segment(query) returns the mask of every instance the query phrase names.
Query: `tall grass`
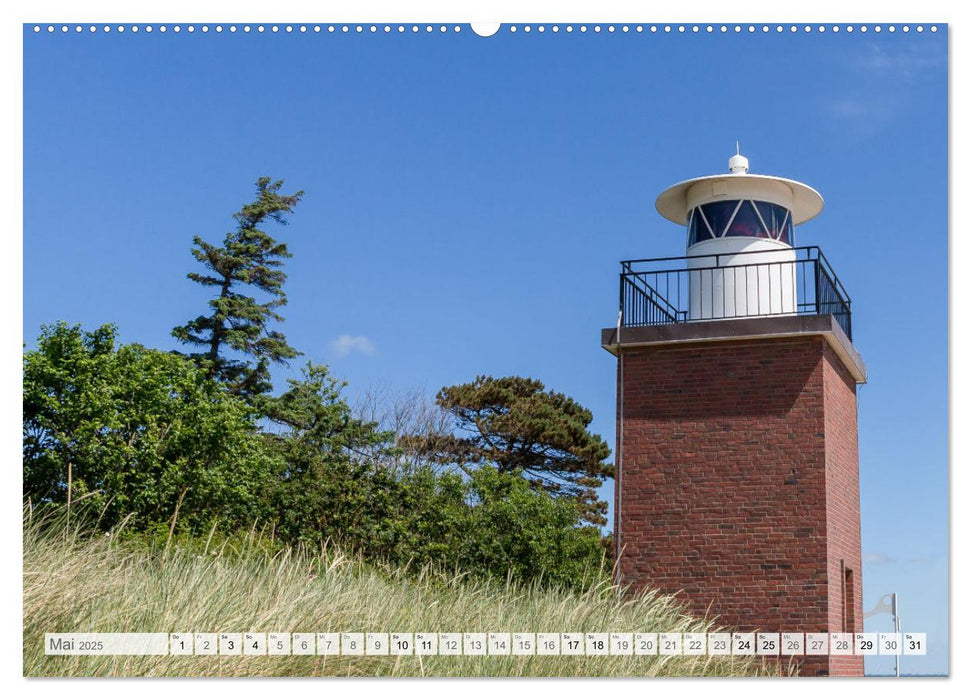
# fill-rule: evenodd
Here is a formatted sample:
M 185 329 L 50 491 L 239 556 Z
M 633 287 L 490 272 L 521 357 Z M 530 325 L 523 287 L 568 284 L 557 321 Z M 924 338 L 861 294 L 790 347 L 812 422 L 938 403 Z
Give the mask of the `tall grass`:
M 407 657 L 45 656 L 44 632 L 464 632 L 711 631 L 712 623 L 688 617 L 672 599 L 652 593 L 623 598 L 607 581 L 580 592 L 474 581 L 462 575 L 429 570 L 413 576 L 351 558 L 332 548 L 314 552 L 272 548 L 255 533 L 203 554 L 170 542 L 154 548 L 120 538 L 117 531 L 97 535 L 66 525 L 62 514 L 53 519 L 28 512 L 24 524 L 24 674 L 28 676 L 580 676 L 747 675 L 779 672 L 750 659 L 700 656 L 504 657 Z

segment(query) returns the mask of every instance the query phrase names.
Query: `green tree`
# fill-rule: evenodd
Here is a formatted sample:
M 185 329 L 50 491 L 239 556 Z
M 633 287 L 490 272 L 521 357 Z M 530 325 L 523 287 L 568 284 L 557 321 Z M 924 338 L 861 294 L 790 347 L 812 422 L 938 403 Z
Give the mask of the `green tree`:
M 204 286 L 218 288 L 218 293 L 209 303 L 212 313 L 194 319 L 172 330 L 172 335 L 183 343 L 203 349 L 189 356 L 205 369 L 207 376 L 225 383 L 234 393 L 249 397 L 270 391 L 269 366 L 271 362 L 284 362 L 298 356 L 299 352 L 289 345 L 283 333 L 269 328 L 270 322 L 284 320 L 277 310 L 286 304 L 286 296 L 283 290 L 286 274 L 281 268 L 283 260 L 291 256 L 285 243 L 280 243 L 260 228 L 268 219 L 286 225 L 285 215 L 291 212 L 305 193 L 281 194 L 282 180 L 272 181 L 268 176 L 257 180 L 257 198 L 234 215 L 238 228 L 226 234 L 222 246 L 216 246 L 195 235 L 192 255 L 206 268 L 204 273 L 190 272 L 188 278 Z M 269 299 L 261 302 L 246 293 L 253 289 L 268 295 Z
M 270 461 L 256 426 L 254 409 L 205 376 L 188 358 L 132 344 L 115 347 L 116 329 L 108 324 L 90 333 L 63 323 L 44 327 L 36 349 L 23 353 L 23 494 L 36 502 L 64 503 L 84 498 L 98 511 L 103 510 L 102 524 L 111 525 L 131 514 L 136 529 L 171 519 L 178 508 L 178 524 L 201 527 L 215 519 L 229 526 L 251 524 Z
M 605 557 L 598 528 L 591 526 L 576 527 L 577 512 L 572 503 L 539 490 L 532 489 L 527 481 L 511 473 L 502 473 L 489 465 L 474 470 L 466 486 L 469 503 L 468 520 L 461 535 L 459 564 L 462 569 L 504 579 L 508 574 L 521 581 L 540 580 L 557 585 L 584 585 L 601 576 Z
M 599 499 L 596 489 L 602 485 L 604 478 L 613 476 L 613 466 L 605 461 L 611 451 L 602 437 L 587 430 L 592 418 L 591 412 L 563 394 L 546 390 L 542 383 L 533 379 L 514 376 L 501 378 L 478 376 L 474 382 L 441 388 L 436 397 L 437 403 L 454 417 L 457 433 L 436 433 L 408 436 L 402 440 L 404 448 L 417 452 L 433 462 L 463 466 L 494 465 L 500 473 L 521 475 L 534 487 L 556 496 L 570 498 L 576 502 L 581 520 L 594 525 L 605 525 L 607 504 Z
M 363 449 L 388 443 L 393 437 L 392 433 L 378 431 L 376 422 L 368 422 L 355 417 L 351 408 L 341 394 L 347 383 L 331 376 L 327 366 L 310 361 L 302 368 L 300 377 L 288 380 L 288 390 L 279 396 L 260 396 L 256 403 L 263 415 L 283 428 L 282 432 L 273 433 L 271 438 L 287 451 L 300 450 L 303 460 L 326 459 L 340 453 L 363 456 Z
M 359 420 L 341 394 L 345 384 L 331 376 L 325 366 L 308 362 L 299 378 L 289 380 L 289 389 L 277 397 L 259 397 L 258 405 L 266 417 L 280 428 L 266 435 L 282 465 L 265 496 L 263 519 L 272 521 L 275 533 L 287 542 L 333 540 L 370 558 L 378 558 L 393 565 L 419 567 L 429 562 L 446 568 L 457 567 L 474 575 L 504 578 L 510 574 L 521 579 L 539 579 L 574 585 L 599 572 L 602 555 L 597 528 L 576 526 L 578 515 L 574 503 L 534 489 L 517 474 L 502 473 L 488 466 L 473 470 L 467 478 L 456 472 L 437 473 L 429 464 L 413 469 L 394 469 L 393 431 L 379 431 L 375 422 Z
M 301 377 L 288 380 L 289 388 L 279 396 L 260 396 L 256 403 L 262 415 L 276 427 L 266 433 L 266 440 L 280 460 L 279 470 L 264 499 L 265 517 L 275 522 L 278 532 L 286 539 L 316 541 L 320 539 L 332 538 L 356 542 L 374 536 L 374 523 L 382 519 L 381 509 L 394 485 L 392 476 L 386 470 L 378 469 L 363 455 L 380 453 L 382 445 L 390 442 L 390 434 L 377 431 L 376 424 L 356 419 L 342 394 L 345 383 L 331 376 L 326 366 L 309 362 L 302 368 Z

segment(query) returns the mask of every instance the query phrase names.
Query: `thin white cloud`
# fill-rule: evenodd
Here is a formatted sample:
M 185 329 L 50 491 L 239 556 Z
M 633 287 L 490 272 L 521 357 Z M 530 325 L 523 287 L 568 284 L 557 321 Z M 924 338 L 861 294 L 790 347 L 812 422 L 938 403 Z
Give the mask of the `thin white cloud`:
M 345 357 L 354 351 L 365 355 L 372 356 L 376 354 L 376 348 L 373 342 L 365 336 L 354 336 L 343 334 L 335 340 L 331 342 L 331 349 L 337 357 Z
M 863 554 L 862 559 L 864 564 L 879 565 L 888 565 L 897 563 L 896 559 L 882 552 L 869 552 Z
M 939 42 L 919 42 L 913 41 L 892 44 L 871 42 L 841 58 L 841 63 L 853 68 L 858 78 L 863 77 L 863 82 L 850 82 L 857 86 L 851 91 L 837 89 L 821 103 L 822 115 L 838 122 L 841 128 L 849 126 L 864 135 L 873 136 L 897 118 L 909 105 L 906 91 L 910 84 L 923 80 L 936 73 L 940 74 L 947 64 L 947 55 Z
M 938 70 L 946 64 L 947 57 L 941 44 L 920 42 L 904 42 L 890 50 L 884 45 L 870 44 L 864 52 L 860 54 L 857 60 L 857 67 L 866 72 L 887 75 L 898 79 L 911 80 L 919 79 L 925 71 Z
M 903 106 L 901 100 L 895 96 L 882 95 L 878 96 L 856 96 L 835 97 L 824 102 L 821 106 L 822 114 L 840 125 L 840 129 L 850 127 L 859 136 L 875 136 L 898 116 Z

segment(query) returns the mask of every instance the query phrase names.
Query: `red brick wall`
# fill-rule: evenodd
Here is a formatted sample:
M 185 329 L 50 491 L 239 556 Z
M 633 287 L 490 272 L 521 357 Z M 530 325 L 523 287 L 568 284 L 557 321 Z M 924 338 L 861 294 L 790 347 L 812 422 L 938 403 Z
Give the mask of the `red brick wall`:
M 827 537 L 829 581 L 829 622 L 832 631 L 863 632 L 862 607 L 861 550 L 856 383 L 827 344 L 824 365 L 826 479 L 827 485 Z M 860 656 L 832 657 L 830 663 L 830 675 L 862 675 L 864 659 Z M 852 572 L 852 581 L 847 590 L 845 570 Z M 843 600 L 843 591 L 847 591 L 849 602 Z
M 855 385 L 821 336 L 650 346 L 623 350 L 623 405 L 618 405 L 620 472 L 615 526 L 620 550 L 620 583 L 654 587 L 679 596 L 696 615 L 717 614 L 719 623 L 738 630 L 789 631 L 836 631 L 833 614 L 842 616 L 840 558 L 854 571 L 855 597 L 860 598 L 859 496 L 858 491 Z M 852 659 L 833 664 L 832 672 L 862 672 L 862 663 Z M 826 658 L 804 664 L 804 672 L 813 674 L 829 670 Z M 857 624 L 862 623 L 857 600 Z

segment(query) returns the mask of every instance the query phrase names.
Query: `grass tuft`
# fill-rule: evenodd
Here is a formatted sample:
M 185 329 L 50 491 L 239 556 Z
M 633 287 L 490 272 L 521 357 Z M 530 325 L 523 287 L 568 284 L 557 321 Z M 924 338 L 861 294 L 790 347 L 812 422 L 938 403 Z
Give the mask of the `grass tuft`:
M 97 534 L 79 525 L 68 526 L 63 514 L 41 516 L 36 509 L 24 511 L 24 676 L 542 676 L 695 676 L 778 675 L 779 669 L 752 659 L 701 656 L 503 657 L 336 657 L 310 656 L 226 657 L 46 656 L 42 648 L 45 632 L 491 632 L 555 632 L 716 631 L 711 622 L 690 617 L 674 599 L 651 592 L 627 597 L 605 580 L 580 592 L 516 584 L 487 582 L 427 567 L 416 575 L 404 575 L 388 567 L 367 563 L 330 546 L 314 551 L 269 546 L 263 534 L 256 531 L 212 549 L 166 541 L 161 547 L 122 538 L 120 529 Z

